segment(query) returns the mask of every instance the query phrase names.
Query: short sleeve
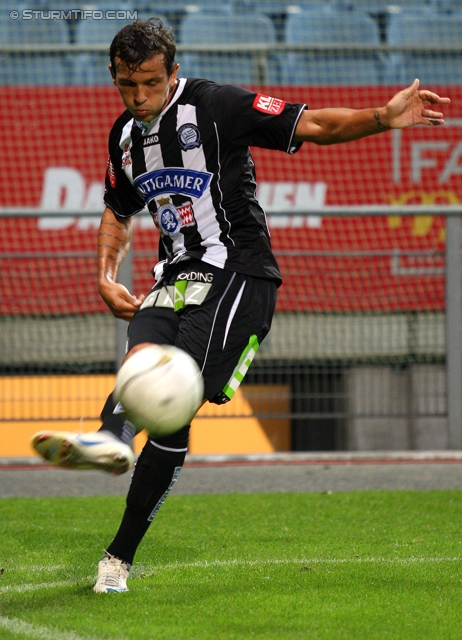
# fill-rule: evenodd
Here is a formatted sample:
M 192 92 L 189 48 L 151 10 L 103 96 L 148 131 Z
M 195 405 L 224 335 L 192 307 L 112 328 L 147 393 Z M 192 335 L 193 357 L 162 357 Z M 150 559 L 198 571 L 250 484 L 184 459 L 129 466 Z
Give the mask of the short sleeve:
M 119 121 L 117 121 L 114 126 L 109 137 L 109 152 L 105 180 L 104 202 L 118 217 L 130 217 L 144 209 L 145 205 L 144 201 L 127 177 L 122 168 L 122 150 L 117 143 L 120 138 Z
M 233 145 L 253 146 L 284 151 L 288 153 L 296 153 L 302 144 L 293 140 L 296 127 L 303 111 L 307 108 L 306 104 L 300 104 L 290 103 L 279 98 L 257 93 L 238 87 L 230 85 L 212 85 L 208 109 L 217 124 L 219 133 Z

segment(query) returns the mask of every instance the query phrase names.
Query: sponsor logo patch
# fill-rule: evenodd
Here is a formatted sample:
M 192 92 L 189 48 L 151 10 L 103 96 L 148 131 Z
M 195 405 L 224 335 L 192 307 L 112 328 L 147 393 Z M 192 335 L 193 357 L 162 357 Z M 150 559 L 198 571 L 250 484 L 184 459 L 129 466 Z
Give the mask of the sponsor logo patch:
M 131 158 L 131 149 L 129 144 L 125 144 L 124 149 L 124 151 L 122 155 L 122 161 L 121 165 L 122 169 L 132 163 Z
M 108 177 L 110 184 L 112 188 L 115 188 L 116 184 L 116 176 L 113 164 L 112 163 L 110 156 L 108 158 L 106 173 L 107 178 Z
M 146 147 L 158 144 L 160 143 L 158 134 L 150 134 L 152 135 L 145 136 L 143 142 L 143 147 Z
M 261 112 L 266 113 L 273 115 L 279 115 L 283 110 L 285 106 L 286 101 L 261 94 L 257 94 L 254 100 L 253 104 L 253 108 Z
M 160 288 L 156 288 L 147 295 L 139 309 L 151 307 L 156 307 L 169 308 L 178 311 L 182 309 L 186 306 L 198 306 L 203 303 L 212 286 L 211 282 L 180 281 L 173 285 L 164 285 Z
M 133 183 L 147 205 L 154 198 L 162 194 L 182 194 L 191 197 L 200 198 L 208 186 L 211 179 L 211 174 L 190 169 L 178 168 L 165 168 L 138 176 Z
M 209 283 L 213 282 L 213 273 L 207 273 L 191 271 L 189 272 L 183 272 L 178 275 L 178 280 L 185 280 L 193 282 L 195 281 L 200 282 L 204 282 Z

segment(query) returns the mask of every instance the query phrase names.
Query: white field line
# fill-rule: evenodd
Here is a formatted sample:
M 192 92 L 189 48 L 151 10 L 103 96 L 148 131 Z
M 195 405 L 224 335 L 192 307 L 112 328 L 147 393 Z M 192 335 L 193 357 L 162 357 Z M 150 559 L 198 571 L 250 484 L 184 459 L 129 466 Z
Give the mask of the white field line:
M 416 557 L 412 556 L 408 558 L 333 558 L 329 559 L 311 558 L 287 559 L 247 560 L 235 560 L 223 561 L 219 560 L 209 561 L 202 561 L 187 563 L 172 563 L 153 567 L 152 570 L 155 571 L 190 568 L 205 568 L 217 566 L 219 567 L 273 565 L 298 564 L 308 565 L 310 564 L 315 565 L 358 564 L 394 564 L 403 565 L 433 563 L 457 562 L 462 560 L 460 557 Z
M 16 618 L 11 618 L 3 616 L 0 616 L 0 629 L 4 629 L 19 636 L 36 640 L 97 640 L 87 636 L 83 637 L 71 632 L 66 632 L 62 630 L 52 628 L 28 623 Z
M 237 559 L 224 561 L 220 560 L 191 562 L 187 563 L 172 563 L 147 567 L 133 567 L 133 578 L 140 574 L 149 574 L 157 572 L 190 568 L 233 567 L 280 565 L 314 565 L 373 564 L 407 565 L 418 564 L 452 563 L 462 561 L 462 557 L 416 557 L 412 556 L 407 558 L 376 558 L 372 557 L 360 558 L 332 558 L 328 559 L 314 558 L 282 559 L 252 560 L 241 560 Z M 0 594 L 11 593 L 21 593 L 59 587 L 74 586 L 81 580 L 65 580 L 44 583 L 12 585 L 0 587 Z
M 67 568 L 67 566 L 62 564 L 48 565 L 31 565 L 27 564 L 23 565 L 17 565 L 15 564 L 12 568 L 7 570 L 15 570 L 13 571 L 18 572 L 24 571 L 30 573 L 41 573 L 57 571 L 63 570 Z
M 172 563 L 155 567 L 150 571 L 155 572 L 189 568 L 198 568 L 269 565 L 297 564 L 306 565 L 364 564 L 395 564 L 402 565 L 440 563 L 449 563 L 461 561 L 461 557 L 416 557 L 412 556 L 408 558 L 337 558 L 327 559 L 311 558 L 289 559 L 247 560 L 213 561 L 182 563 Z M 0 615 L 0 629 L 5 629 L 19 636 L 33 640 L 98 640 L 94 638 L 80 636 L 74 633 L 32 624 L 23 621 L 17 618 L 10 618 Z M 0 588 L 0 594 L 11 592 L 21 593 L 43 589 L 76 585 L 76 580 L 60 581 L 36 584 L 25 584 Z
M 179 569 L 191 567 L 226 566 L 231 566 L 235 565 L 244 566 L 250 566 L 258 564 L 291 564 L 308 563 L 317 564 L 372 563 L 391 563 L 400 564 L 415 563 L 456 562 L 462 560 L 462 557 L 424 557 L 412 556 L 408 558 L 383 558 L 369 557 L 363 558 L 359 557 L 345 558 L 299 558 L 246 560 L 242 559 L 226 560 L 201 561 L 186 563 L 176 562 L 163 565 L 156 565 L 152 568 L 159 570 Z M 42 573 L 64 570 L 68 570 L 68 565 L 60 564 L 62 565 L 16 565 L 10 570 L 15 572 Z
M 53 571 L 60 571 L 67 566 L 63 564 L 15 564 L 13 568 L 15 572 L 16 571 L 26 571 L 36 573 L 42 573 L 46 572 L 50 573 Z
M 67 586 L 75 586 L 77 582 L 76 580 L 68 580 L 64 581 L 59 581 L 42 583 L 32 584 L 34 583 L 15 585 L 8 585 L 0 588 L 0 595 L 3 594 L 12 592 L 21 593 L 38 590 L 60 587 Z

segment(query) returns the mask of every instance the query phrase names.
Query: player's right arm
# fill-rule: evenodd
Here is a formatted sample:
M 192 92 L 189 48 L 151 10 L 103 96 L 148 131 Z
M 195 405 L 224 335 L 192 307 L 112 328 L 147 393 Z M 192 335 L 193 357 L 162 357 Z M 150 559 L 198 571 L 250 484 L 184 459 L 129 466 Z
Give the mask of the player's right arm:
M 98 235 L 98 290 L 101 296 L 115 317 L 127 320 L 131 319 L 143 300 L 144 296 L 138 298 L 130 293 L 125 286 L 117 282 L 118 271 L 129 249 L 133 225 L 133 218 L 120 218 L 107 206 L 102 214 Z

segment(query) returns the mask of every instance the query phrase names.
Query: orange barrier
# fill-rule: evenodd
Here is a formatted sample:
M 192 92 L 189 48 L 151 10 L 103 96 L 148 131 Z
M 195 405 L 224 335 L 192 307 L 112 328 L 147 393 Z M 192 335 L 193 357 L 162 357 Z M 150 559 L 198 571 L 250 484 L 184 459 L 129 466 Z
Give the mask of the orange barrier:
M 0 457 L 28 457 L 35 454 L 29 444 L 33 434 L 40 430 L 47 429 L 87 432 L 97 430 L 101 422 L 93 417 L 98 416 L 104 401 L 114 385 L 114 375 L 83 375 L 51 376 L 13 376 L 0 378 L 0 416 L 5 416 L 1 423 L 0 446 Z M 253 414 L 288 414 L 290 406 L 290 391 L 288 385 L 243 385 L 236 393 L 231 403 L 220 406 L 205 403 L 192 423 L 189 452 L 193 454 L 219 454 L 264 453 L 276 451 L 289 451 L 291 446 L 290 420 L 286 418 L 256 418 Z M 135 451 L 139 452 L 144 444 L 146 437 L 145 433 L 139 433 L 135 440 Z

